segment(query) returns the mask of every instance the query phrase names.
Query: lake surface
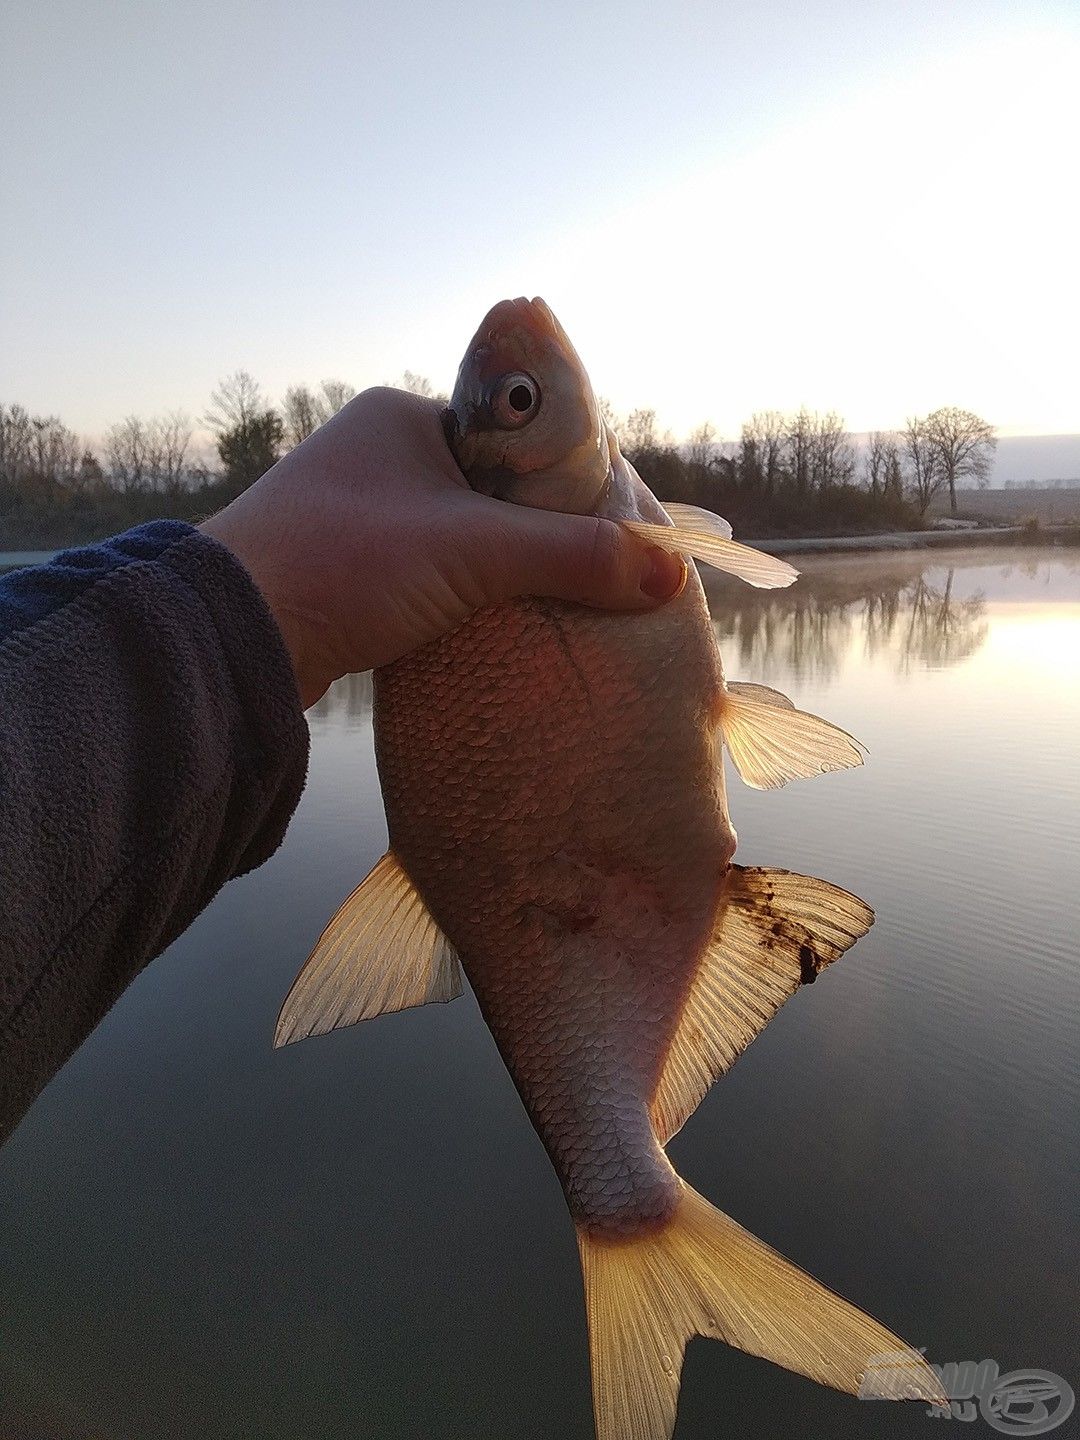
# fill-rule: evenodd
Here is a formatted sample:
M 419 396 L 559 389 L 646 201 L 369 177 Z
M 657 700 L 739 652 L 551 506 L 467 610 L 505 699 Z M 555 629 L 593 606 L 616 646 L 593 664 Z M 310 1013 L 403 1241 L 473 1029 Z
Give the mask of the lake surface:
M 38 1103 L 0 1157 L 0 1436 L 7 1440 L 212 1440 L 592 1436 L 586 1340 L 576 1247 L 561 1192 L 470 996 L 274 1052 L 269 1045 L 280 1001 L 326 919 L 384 849 L 385 832 L 372 755 L 369 682 L 343 681 L 312 713 L 312 778 L 281 852 L 260 871 L 228 887 L 194 926 L 141 977 Z M 741 861 L 805 870 L 853 889 L 877 908 L 876 928 L 812 987 L 799 992 L 707 1099 L 670 1148 L 677 1167 L 707 1198 L 942 1362 L 994 1358 L 1003 1369 L 1052 1369 L 1080 1388 L 1078 1145 L 1080 1118 L 1080 554 L 1074 551 L 962 551 L 808 558 L 792 590 L 758 594 L 717 578 L 711 598 L 729 677 L 770 683 L 855 733 L 871 750 L 867 767 L 761 794 L 729 781 Z M 943 1425 L 919 1407 L 857 1401 L 703 1339 L 688 1352 L 676 1440 L 740 1436 L 935 1436 Z M 960 1434 L 995 1433 L 979 1419 Z

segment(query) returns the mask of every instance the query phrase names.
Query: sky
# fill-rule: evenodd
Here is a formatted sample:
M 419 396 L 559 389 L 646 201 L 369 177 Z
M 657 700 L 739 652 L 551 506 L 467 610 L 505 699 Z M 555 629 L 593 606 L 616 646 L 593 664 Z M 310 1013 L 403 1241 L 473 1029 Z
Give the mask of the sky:
M 448 390 L 465 345 L 488 307 L 504 295 L 543 294 L 561 318 L 600 391 L 621 411 L 650 405 L 679 438 L 707 418 L 727 437 L 756 409 L 835 408 L 852 430 L 888 429 L 944 403 L 977 410 L 1007 435 L 1080 434 L 1080 186 L 1080 3 L 1076 0 L 859 0 L 705 3 L 428 0 L 428 4 L 258 0 L 0 0 L 0 399 L 55 414 L 89 438 L 124 416 L 180 409 L 200 417 L 218 378 L 243 366 L 275 400 L 289 384 L 339 376 L 360 387 L 418 371 Z

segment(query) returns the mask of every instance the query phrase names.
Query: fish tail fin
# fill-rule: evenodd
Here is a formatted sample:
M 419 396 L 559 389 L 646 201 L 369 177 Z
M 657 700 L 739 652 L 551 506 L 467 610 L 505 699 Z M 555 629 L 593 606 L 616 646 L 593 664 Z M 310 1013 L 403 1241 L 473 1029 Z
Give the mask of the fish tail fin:
M 588 1320 L 597 1440 L 668 1440 L 673 1432 L 685 1345 L 693 1335 L 710 1336 L 837 1389 L 882 1398 L 944 1401 L 940 1378 L 917 1351 L 764 1244 L 682 1182 L 677 1210 L 662 1227 L 627 1238 L 609 1239 L 578 1227 Z

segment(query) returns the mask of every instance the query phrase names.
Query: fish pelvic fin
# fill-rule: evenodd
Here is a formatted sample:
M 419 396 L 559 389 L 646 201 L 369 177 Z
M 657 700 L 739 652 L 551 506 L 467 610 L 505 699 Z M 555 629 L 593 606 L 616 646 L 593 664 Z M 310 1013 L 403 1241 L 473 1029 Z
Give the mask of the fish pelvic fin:
M 630 1238 L 606 1239 L 578 1226 L 588 1321 L 597 1440 L 668 1440 L 673 1433 L 685 1346 L 693 1335 L 710 1336 L 836 1389 L 857 1395 L 864 1384 L 875 1398 L 916 1399 L 946 1404 L 940 1379 L 923 1357 L 876 1321 L 819 1283 L 682 1183 L 675 1213 L 663 1226 Z
M 794 582 L 799 572 L 784 560 L 732 541 L 730 523 L 711 512 L 690 505 L 672 504 L 664 506 L 674 526 L 667 526 L 638 521 L 621 521 L 625 528 L 652 544 L 676 554 L 687 555 L 737 577 L 758 588 L 783 588 Z
M 461 966 L 456 952 L 444 936 L 392 850 L 387 852 L 334 914 L 283 1002 L 275 1030 L 274 1048 L 311 1036 L 325 1034 L 374 1016 L 432 1002 L 452 1000 L 462 993 Z
M 835 960 L 872 926 L 875 914 L 861 899 L 826 881 L 783 870 L 731 865 L 723 883 L 712 934 L 692 983 L 650 1107 L 652 1125 L 663 1145 L 682 1127 L 717 1078 L 726 1072 L 792 994 Z
M 792 780 L 863 765 L 864 747 L 849 734 L 817 716 L 797 709 L 786 696 L 765 686 L 739 682 L 727 684 L 720 703 L 720 722 L 723 738 L 736 769 L 745 783 L 757 789 L 778 788 Z

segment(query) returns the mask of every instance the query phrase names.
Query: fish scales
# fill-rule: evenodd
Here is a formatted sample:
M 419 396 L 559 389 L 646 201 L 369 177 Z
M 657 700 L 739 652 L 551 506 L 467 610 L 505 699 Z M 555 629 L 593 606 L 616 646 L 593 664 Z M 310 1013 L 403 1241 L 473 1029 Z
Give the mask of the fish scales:
M 392 846 L 442 929 L 452 936 L 491 1031 L 560 1176 L 575 1220 L 615 1233 L 670 1214 L 678 1194 L 674 1174 L 649 1124 L 648 1109 L 694 973 L 711 930 L 720 879 L 734 848 L 712 720 L 722 676 L 700 582 L 694 574 L 676 602 L 644 618 L 613 615 L 529 599 L 483 611 L 453 633 L 377 673 L 374 733 Z

